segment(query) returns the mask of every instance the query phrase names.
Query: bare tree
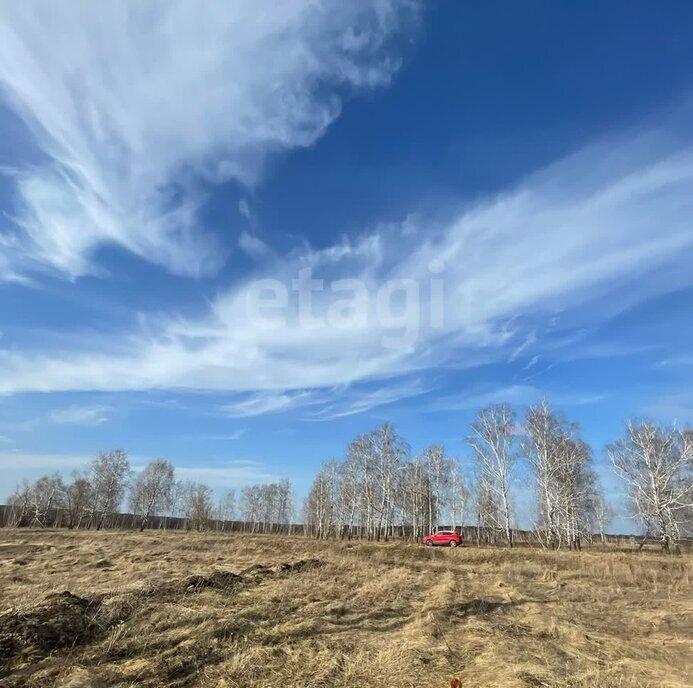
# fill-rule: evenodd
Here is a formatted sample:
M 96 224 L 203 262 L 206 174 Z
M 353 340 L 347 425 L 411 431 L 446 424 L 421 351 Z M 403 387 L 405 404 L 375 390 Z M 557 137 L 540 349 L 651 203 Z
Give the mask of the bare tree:
M 8 498 L 8 504 L 12 510 L 12 520 L 13 524 L 20 527 L 28 524 L 30 514 L 32 495 L 32 486 L 28 480 L 24 478 L 17 486 L 12 494 Z
M 418 541 L 422 539 L 432 520 L 429 510 L 433 507 L 435 499 L 431 492 L 430 477 L 426 469 L 423 457 L 417 456 L 411 462 L 407 464 L 402 472 L 401 481 L 401 498 L 403 523 L 410 526 L 412 538 Z
M 79 528 L 83 519 L 87 513 L 93 498 L 93 488 L 88 478 L 75 470 L 72 481 L 67 487 L 65 495 L 65 504 L 69 529 Z
M 240 499 L 240 509 L 245 528 L 250 528 L 251 532 L 267 532 L 289 523 L 293 514 L 293 495 L 291 485 L 287 479 L 276 483 L 248 485 L 242 489 Z
M 173 487 L 168 509 L 172 517 L 183 519 L 183 527 L 187 530 L 189 527 L 189 519 L 188 507 L 190 486 L 189 482 L 181 480 L 176 480 Z
M 140 524 L 140 533 L 147 527 L 151 516 L 159 514 L 169 505 L 175 483 L 174 467 L 170 462 L 164 459 L 157 459 L 150 462 L 139 474 L 131 486 L 130 497 L 130 502 L 133 513 L 141 517 Z
M 470 494 L 466 482 L 459 460 L 453 458 L 450 463 L 449 480 L 449 485 L 450 525 L 454 531 L 458 526 L 463 526 Z
M 443 446 L 431 446 L 420 456 L 410 461 L 408 445 L 397 434 L 391 424 L 384 424 L 373 431 L 358 437 L 348 447 L 346 459 L 342 462 L 332 461 L 322 465 L 304 505 L 304 515 L 307 531 L 319 537 L 353 537 L 355 533 L 369 539 L 386 539 L 398 532 L 419 539 L 427 529 L 434 529 L 446 514 L 454 521 L 463 512 L 468 494 L 457 461 L 447 458 Z M 443 512 L 448 505 L 451 510 Z
M 288 533 L 290 531 L 294 513 L 294 498 L 292 486 L 288 479 L 283 479 L 277 485 L 277 508 L 276 521 L 279 526 L 286 526 Z
M 483 477 L 483 489 L 492 491 L 495 496 L 494 502 L 499 503 L 502 513 L 503 525 L 508 546 L 513 547 L 511 517 L 510 482 L 513 476 L 516 460 L 515 440 L 516 432 L 516 419 L 514 410 L 507 404 L 493 405 L 481 411 L 472 425 L 472 433 L 467 440 L 475 453 L 475 461 L 480 478 Z
M 57 474 L 49 476 L 44 476 L 38 479 L 33 485 L 31 491 L 31 504 L 32 512 L 31 524 L 40 527 L 46 527 L 49 523 L 48 519 L 56 514 L 51 514 L 51 510 L 57 510 L 65 508 L 66 494 L 66 487 L 62 477 Z
M 307 527 L 309 533 L 320 539 L 324 539 L 335 533 L 337 498 L 339 491 L 337 466 L 335 461 L 330 461 L 323 465 L 316 476 L 310 491 L 304 503 L 304 523 Z
M 594 519 L 594 525 L 599 534 L 601 543 L 606 544 L 606 530 L 613 519 L 613 509 L 606 499 L 601 489 L 597 488 L 592 495 L 591 505 L 591 509 Z
M 495 543 L 497 532 L 501 529 L 502 519 L 502 509 L 497 492 L 491 484 L 486 474 L 482 473 L 478 475 L 475 487 L 477 526 L 477 545 L 483 540 L 490 543 Z
M 408 451 L 407 445 L 397 434 L 392 424 L 386 423 L 374 431 L 371 435 L 371 447 L 373 454 L 373 460 L 372 464 L 375 476 L 377 499 L 376 509 L 377 513 L 377 521 L 373 535 L 377 539 L 388 538 L 391 533 L 394 518 L 396 491 L 398 474 L 407 455 Z
M 236 491 L 233 489 L 229 489 L 222 494 L 217 504 L 216 511 L 216 518 L 221 522 L 223 529 L 226 529 L 227 522 L 233 521 L 236 513 Z
M 626 482 L 633 516 L 645 526 L 646 534 L 655 531 L 663 549 L 668 550 L 672 541 L 676 541 L 691 528 L 691 517 L 693 513 L 693 433 L 672 428 L 660 428 L 647 421 L 639 423 L 632 421 L 627 424 L 625 437 L 607 448 L 614 470 Z
M 189 528 L 200 531 L 208 529 L 212 520 L 214 505 L 213 506 L 212 490 L 206 484 L 200 483 L 188 483 L 186 491 L 185 510 Z
M 130 470 L 128 458 L 126 452 L 121 449 L 117 449 L 106 453 L 101 453 L 90 465 L 90 480 L 92 487 L 92 505 L 88 527 L 96 526 L 97 530 L 102 527 L 107 516 L 117 511 L 122 501 L 129 476 Z
M 525 429 L 525 438 L 522 444 L 523 453 L 527 457 L 534 474 L 537 496 L 538 535 L 552 548 L 559 548 L 564 541 L 573 549 L 580 549 L 582 536 L 587 522 L 585 508 L 588 495 L 591 491 L 594 478 L 591 468 L 591 451 L 588 445 L 579 438 L 577 426 L 567 422 L 551 410 L 545 401 L 530 408 L 527 414 Z
M 439 528 L 441 515 L 447 504 L 450 461 L 446 458 L 445 449 L 442 445 L 433 445 L 424 450 L 422 457 L 425 468 L 428 475 L 429 488 L 427 497 L 429 502 L 427 511 L 429 519 L 428 529 L 431 533 Z
M 361 498 L 361 474 L 360 469 L 361 463 L 356 454 L 360 449 L 352 443 L 347 452 L 347 457 L 342 463 L 339 469 L 339 500 L 342 506 L 342 522 L 343 526 L 340 535 L 351 539 L 360 520 Z

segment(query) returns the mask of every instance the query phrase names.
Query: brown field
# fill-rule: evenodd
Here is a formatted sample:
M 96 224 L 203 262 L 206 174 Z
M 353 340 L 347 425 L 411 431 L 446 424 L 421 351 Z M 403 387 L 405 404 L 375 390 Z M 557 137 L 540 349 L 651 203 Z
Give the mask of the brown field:
M 131 686 L 320 687 L 445 688 L 451 676 L 460 676 L 464 687 L 555 686 L 691 686 L 693 682 L 693 559 L 690 554 L 671 558 L 654 552 L 554 552 L 466 547 L 457 550 L 431 549 L 404 543 L 326 543 L 300 538 L 203 533 L 26 531 L 0 530 L 0 686 Z

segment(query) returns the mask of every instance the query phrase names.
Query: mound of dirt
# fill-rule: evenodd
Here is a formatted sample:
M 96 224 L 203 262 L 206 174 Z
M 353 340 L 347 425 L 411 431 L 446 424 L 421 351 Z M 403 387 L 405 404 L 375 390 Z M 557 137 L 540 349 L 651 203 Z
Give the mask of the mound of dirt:
M 214 572 L 209 576 L 193 575 L 183 580 L 180 585 L 181 589 L 185 591 L 206 588 L 210 588 L 222 590 L 226 590 L 237 587 L 246 582 L 243 576 L 227 571 L 220 570 Z
M 101 604 L 99 600 L 82 598 L 67 591 L 47 596 L 45 601 L 31 610 L 23 613 L 11 611 L 0 616 L 0 662 L 4 663 L 16 658 L 41 653 L 49 653 L 57 649 L 68 647 L 86 642 L 93 634 L 95 625 L 95 616 Z
M 318 559 L 305 559 L 292 562 L 286 562 L 273 566 L 269 566 L 261 564 L 255 564 L 241 571 L 241 575 L 246 577 L 256 582 L 266 578 L 297 573 L 322 566 L 323 562 Z
M 305 559 L 290 563 L 283 563 L 274 568 L 275 573 L 280 574 L 298 573 L 310 569 L 322 567 L 322 561 L 313 557 L 312 559 Z
M 150 598 L 156 597 L 164 599 L 171 595 L 194 592 L 209 589 L 224 592 L 229 592 L 253 585 L 258 585 L 269 579 L 298 573 L 322 566 L 323 562 L 318 559 L 305 559 L 292 562 L 283 563 L 273 566 L 269 566 L 262 564 L 255 564 L 244 569 L 239 574 L 224 570 L 217 570 L 208 575 L 195 574 L 179 580 L 175 580 L 161 585 L 152 584 L 137 592 L 138 596 Z

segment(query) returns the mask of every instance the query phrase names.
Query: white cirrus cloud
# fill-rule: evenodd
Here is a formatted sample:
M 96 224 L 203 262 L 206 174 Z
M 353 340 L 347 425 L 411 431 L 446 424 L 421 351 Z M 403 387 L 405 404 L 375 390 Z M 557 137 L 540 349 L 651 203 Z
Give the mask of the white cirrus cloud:
M 241 399 L 226 404 L 221 407 L 221 412 L 230 417 L 250 417 L 286 411 L 307 405 L 319 403 L 314 393 L 307 391 L 291 391 L 287 392 L 259 392 L 246 395 Z
M 567 392 L 553 391 L 529 385 L 516 384 L 492 388 L 486 387 L 468 390 L 455 395 L 441 397 L 431 404 L 428 410 L 435 412 L 441 410 L 453 411 L 464 410 L 473 410 L 496 404 L 508 403 L 514 406 L 529 406 L 540 402 L 544 399 L 560 407 L 580 406 L 598 404 L 607 399 L 609 395 L 599 392 Z
M 324 402 L 321 408 L 309 414 L 305 419 L 313 421 L 327 421 L 363 413 L 407 399 L 418 397 L 425 394 L 433 389 L 432 383 L 426 384 L 419 380 L 411 381 L 391 381 L 390 384 L 368 389 L 369 386 L 357 385 L 347 390 L 333 390 L 325 394 Z
M 84 406 L 74 405 L 52 411 L 49 415 L 49 419 L 56 424 L 70 424 L 92 426 L 99 425 L 108 421 L 107 413 L 110 409 L 107 407 L 99 405 L 93 406 Z
M 9 173 L 18 192 L 13 226 L 0 228 L 0 279 L 17 280 L 40 269 L 72 278 L 101 272 L 94 254 L 103 245 L 115 245 L 178 274 L 195 276 L 214 272 L 224 259 L 212 236 L 199 228 L 198 209 L 204 198 L 204 184 L 234 179 L 247 186 L 257 183 L 268 153 L 312 145 L 339 114 L 345 92 L 386 84 L 400 64 L 389 42 L 417 12 L 412 0 L 258 0 L 251 2 L 165 0 L 44 3 L 37 0 L 0 5 L 0 94 L 6 106 L 24 121 L 40 160 L 33 154 L 30 166 L 15 162 Z
M 243 231 L 239 237 L 238 245 L 241 250 L 252 258 L 259 259 L 267 257 L 271 252 L 270 247 L 257 236 L 248 232 Z
M 72 347 L 0 350 L 0 394 L 23 391 L 189 389 L 245 393 L 245 398 L 228 404 L 227 414 L 241 417 L 285 410 L 323 398 L 316 392 L 408 375 L 421 377 L 422 371 L 441 366 L 469 367 L 509 358 L 530 340 L 532 356 L 542 354 L 542 342 L 533 335 L 556 321 L 558 312 L 563 329 L 584 330 L 645 299 L 693 284 L 690 266 L 693 250 L 693 150 L 687 142 L 665 143 L 657 136 L 640 136 L 628 141 L 608 142 L 563 160 L 500 194 L 450 213 L 449 221 L 434 227 L 409 219 L 402 227 L 382 225 L 359 239 L 345 240 L 317 251 L 307 247 L 273 259 L 254 275 L 227 288 L 200 317 L 143 317 L 138 330 L 124 334 L 86 335 L 75 331 Z M 288 297 L 280 318 L 271 324 L 250 317 L 246 305 L 257 288 L 256 279 L 270 277 L 286 285 Z M 338 296 L 331 289 L 338 278 L 358 278 L 366 293 L 360 318 L 330 318 Z M 411 280 L 421 290 L 417 307 L 378 315 L 377 295 L 401 278 Z M 324 290 L 313 293 L 312 319 L 303 317 L 291 283 L 309 267 L 315 280 L 325 279 Z M 433 279 L 444 279 L 442 293 L 430 287 Z M 431 318 L 442 311 L 443 322 L 433 328 Z

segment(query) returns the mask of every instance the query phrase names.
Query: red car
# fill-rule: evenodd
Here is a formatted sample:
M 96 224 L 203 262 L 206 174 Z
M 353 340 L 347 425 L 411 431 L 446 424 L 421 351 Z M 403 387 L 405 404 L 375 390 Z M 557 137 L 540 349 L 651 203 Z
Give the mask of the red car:
M 423 540 L 423 543 L 428 546 L 439 545 L 454 547 L 459 546 L 462 542 L 462 538 L 460 534 L 455 531 L 446 531 L 442 530 L 430 535 L 426 535 Z

